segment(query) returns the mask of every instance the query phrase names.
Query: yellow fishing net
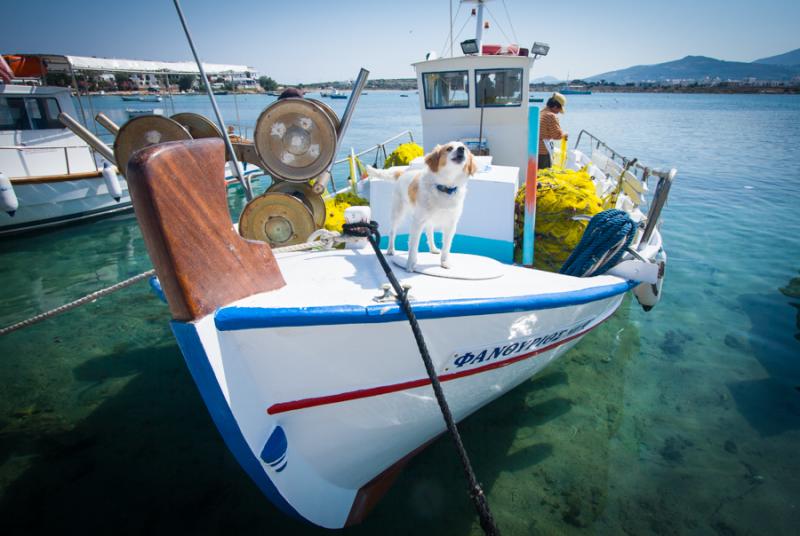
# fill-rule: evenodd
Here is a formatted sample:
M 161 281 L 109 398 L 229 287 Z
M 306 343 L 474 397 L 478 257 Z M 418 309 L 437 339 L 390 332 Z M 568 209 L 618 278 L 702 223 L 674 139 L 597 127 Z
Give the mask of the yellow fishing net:
M 342 224 L 345 224 L 344 213 L 345 209 L 351 206 L 366 206 L 370 203 L 365 199 L 351 192 L 345 192 L 336 195 L 336 196 L 325 200 L 326 212 L 326 218 L 324 226 L 327 230 L 342 232 Z
M 534 267 L 549 271 L 557 271 L 578 244 L 588 223 L 584 220 L 574 220 L 572 216 L 585 215 L 590 217 L 602 211 L 601 201 L 597 195 L 594 184 L 585 168 L 578 170 L 548 168 L 538 173 L 534 253 Z M 525 185 L 517 192 L 515 214 L 515 262 L 521 262 L 521 252 L 524 215 Z
M 411 161 L 418 157 L 423 156 L 424 152 L 422 147 L 414 142 L 400 144 L 387 158 L 384 164 L 384 168 L 388 168 L 394 166 L 410 165 Z

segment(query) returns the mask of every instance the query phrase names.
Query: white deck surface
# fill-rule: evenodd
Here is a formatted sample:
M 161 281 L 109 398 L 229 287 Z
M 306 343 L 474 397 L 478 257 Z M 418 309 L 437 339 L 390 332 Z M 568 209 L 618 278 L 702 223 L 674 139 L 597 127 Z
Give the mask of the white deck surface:
M 368 306 L 378 304 L 372 298 L 383 294 L 382 285 L 389 282 L 370 248 L 359 250 L 335 250 L 323 252 L 303 252 L 278 255 L 278 262 L 287 284 L 279 290 L 254 295 L 232 303 L 228 306 L 273 308 L 348 305 Z M 392 268 L 400 282 L 412 285 L 410 293 L 416 302 L 452 299 L 513 297 L 565 292 L 621 283 L 622 279 L 612 276 L 601 276 L 589 278 L 579 278 L 508 265 L 500 264 L 502 275 L 498 278 L 479 280 L 451 279 L 415 273 L 410 274 L 398 267 Z M 450 254 L 453 265 L 462 265 L 474 261 L 482 262 L 483 258 L 462 254 Z

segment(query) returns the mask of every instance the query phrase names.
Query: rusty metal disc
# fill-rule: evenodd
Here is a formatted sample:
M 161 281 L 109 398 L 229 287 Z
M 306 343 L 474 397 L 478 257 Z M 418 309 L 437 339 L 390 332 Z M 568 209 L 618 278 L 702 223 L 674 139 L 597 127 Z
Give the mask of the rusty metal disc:
M 191 135 L 184 127 L 174 120 L 160 116 L 142 116 L 130 120 L 122 126 L 114 141 L 114 153 L 118 169 L 127 172 L 127 164 L 130 158 L 136 151 L 152 145 L 173 141 L 192 140 Z
M 333 161 L 336 145 L 336 128 L 328 115 L 323 108 L 308 100 L 300 98 L 289 98 L 275 101 L 263 111 L 256 122 L 254 141 L 256 150 L 267 171 L 275 178 L 295 182 L 305 182 L 317 176 L 329 167 Z
M 316 228 L 323 228 L 326 217 L 326 210 L 325 203 L 321 195 L 314 192 L 311 186 L 306 183 L 296 183 L 284 181 L 276 181 L 267 189 L 267 193 L 284 193 L 300 199 L 311 212 Z
M 170 118 L 183 126 L 189 133 L 193 139 L 206 138 L 223 138 L 222 134 L 217 125 L 204 116 L 199 114 L 188 112 L 173 114 Z
M 264 193 L 250 201 L 243 210 L 239 222 L 239 232 L 244 238 L 266 242 L 275 247 L 279 247 L 303 243 L 316 229 L 311 211 L 301 200 L 287 193 Z
M 315 99 L 311 99 L 307 98 L 306 100 L 311 102 L 322 108 L 324 112 L 328 115 L 332 122 L 336 131 L 338 132 L 340 124 L 339 118 L 335 111 L 326 103 Z

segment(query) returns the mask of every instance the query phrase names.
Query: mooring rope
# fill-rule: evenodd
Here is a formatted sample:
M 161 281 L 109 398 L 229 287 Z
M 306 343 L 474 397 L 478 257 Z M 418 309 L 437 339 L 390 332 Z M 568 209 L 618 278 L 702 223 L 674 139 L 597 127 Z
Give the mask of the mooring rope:
M 631 243 L 636 233 L 636 225 L 626 212 L 616 209 L 611 209 L 599 213 L 592 217 L 577 247 L 573 251 L 560 269 L 560 273 L 578 277 L 584 277 L 603 274 L 617 263 Z
M 5 327 L 0 328 L 0 336 L 5 335 L 48 319 L 132 285 L 155 275 L 155 270 L 151 269 L 108 287 L 98 290 L 66 304 Z M 347 237 L 340 237 L 339 233 L 321 229 L 312 234 L 307 242 L 290 246 L 286 246 L 279 248 L 273 248 L 273 253 L 286 253 L 307 250 L 317 248 L 329 249 L 339 243 L 348 241 Z
M 155 270 L 152 269 L 117 283 L 111 286 L 99 290 L 56 308 L 0 329 L 0 336 L 4 335 L 50 318 L 57 315 L 65 312 L 132 285 L 155 274 Z
M 347 223 L 343 225 L 343 236 L 366 237 L 374 250 L 377 258 L 391 284 L 408 319 L 447 428 L 454 442 L 464 471 L 468 481 L 469 493 L 480 519 L 480 524 L 485 534 L 489 536 L 495 536 L 500 534 L 492 515 L 484 492 L 478 482 L 442 388 L 434 367 L 419 325 L 408 299 L 407 292 L 400 284 L 380 249 L 380 235 L 377 222 L 373 221 L 367 223 Z

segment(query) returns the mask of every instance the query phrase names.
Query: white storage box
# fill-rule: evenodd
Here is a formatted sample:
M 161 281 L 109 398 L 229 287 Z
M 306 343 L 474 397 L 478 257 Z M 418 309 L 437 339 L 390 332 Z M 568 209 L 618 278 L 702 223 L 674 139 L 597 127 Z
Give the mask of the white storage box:
M 520 169 L 516 167 L 490 165 L 491 159 L 487 160 L 479 156 L 479 172 L 468 182 L 464 210 L 458 225 L 452 248 L 453 252 L 483 255 L 507 263 L 513 262 L 514 203 Z M 391 225 L 391 208 L 395 181 L 370 178 L 369 197 L 373 220 L 377 221 L 382 236 L 381 247 L 386 249 Z M 408 249 L 408 234 L 409 224 L 408 219 L 399 226 L 396 244 L 396 249 L 404 251 Z M 424 233 L 420 243 L 420 251 L 430 251 Z M 436 229 L 435 236 L 437 244 L 441 248 L 441 232 Z M 411 167 L 416 167 L 413 161 Z

